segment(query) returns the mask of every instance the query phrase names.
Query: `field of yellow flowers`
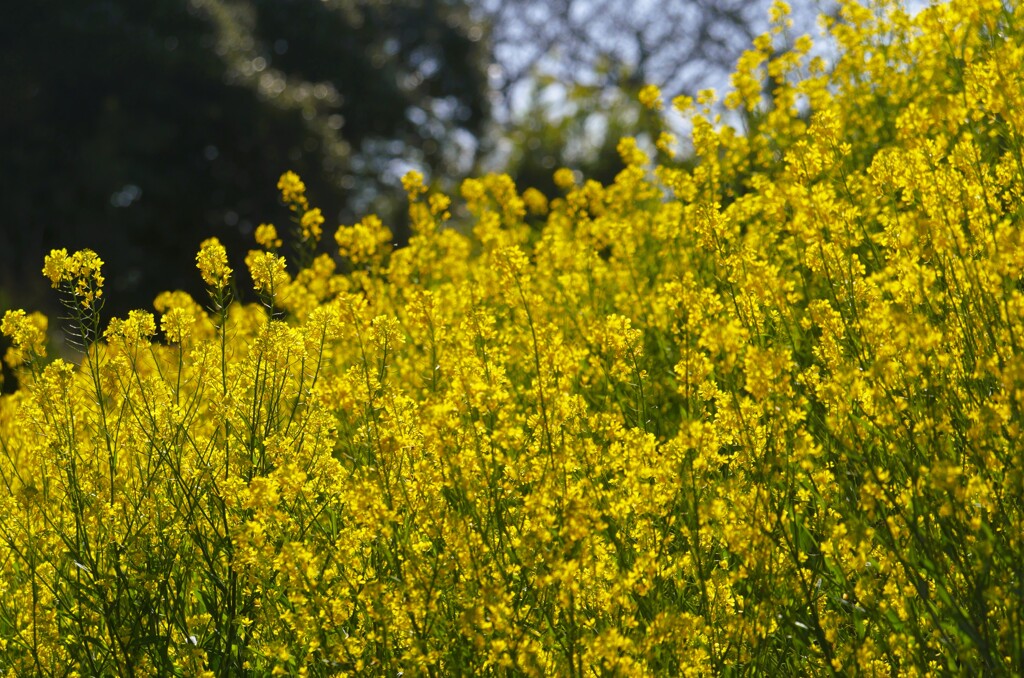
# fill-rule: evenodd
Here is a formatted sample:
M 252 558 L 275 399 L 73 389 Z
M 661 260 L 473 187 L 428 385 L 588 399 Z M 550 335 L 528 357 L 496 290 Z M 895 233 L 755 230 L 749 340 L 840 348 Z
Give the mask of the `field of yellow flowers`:
M 8 310 L 2 324 L 21 386 L 0 402 L 0 669 L 6 676 L 521 675 L 1019 675 L 1024 669 L 1024 151 L 1024 5 L 993 0 L 955 0 L 909 15 L 892 3 L 847 4 L 828 30 L 841 49 L 833 69 L 812 57 L 809 37 L 780 52 L 788 22 L 784 4 L 773 8 L 772 27 L 739 61 L 730 94 L 671 102 L 692 124 L 693 159 L 675 161 L 669 127 L 650 152 L 628 137 L 619 146 L 626 168 L 608 187 L 559 169 L 557 197 L 517 188 L 506 175 L 466 180 L 457 202 L 406 176 L 413 236 L 403 248 L 373 215 L 328 235 L 298 176 L 286 172 L 278 187 L 294 218 L 289 234 L 263 224 L 242 274 L 214 238 L 196 256 L 209 299 L 169 291 L 123 320 L 104 318 L 102 261 L 92 251 L 53 251 L 43 267 L 67 310 L 61 325 L 82 356 L 77 363 L 46 356 L 47 318 Z M 744 123 L 738 130 L 716 117 L 719 104 Z M 648 86 L 640 100 L 661 110 L 660 92 Z

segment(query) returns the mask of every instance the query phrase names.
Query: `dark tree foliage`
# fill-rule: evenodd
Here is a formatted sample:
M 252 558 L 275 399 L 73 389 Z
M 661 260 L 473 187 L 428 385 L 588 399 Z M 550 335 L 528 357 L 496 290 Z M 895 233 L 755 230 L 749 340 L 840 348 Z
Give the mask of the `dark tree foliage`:
M 276 202 L 275 184 L 282 170 L 301 172 L 316 203 L 324 208 L 330 226 L 370 203 L 400 157 L 440 174 L 449 159 L 440 140 L 458 128 L 477 135 L 488 115 L 483 54 L 462 0 L 76 0 L 36 0 L 7 5 L 0 27 L 0 233 L 0 287 L 11 305 L 42 308 L 47 306 L 46 282 L 39 273 L 44 255 L 52 247 L 93 248 L 105 259 L 109 290 L 108 315 L 149 307 L 159 290 L 180 288 L 202 295 L 192 261 L 202 238 L 217 234 L 235 255 L 250 247 L 253 226 L 271 220 L 287 232 L 287 211 Z

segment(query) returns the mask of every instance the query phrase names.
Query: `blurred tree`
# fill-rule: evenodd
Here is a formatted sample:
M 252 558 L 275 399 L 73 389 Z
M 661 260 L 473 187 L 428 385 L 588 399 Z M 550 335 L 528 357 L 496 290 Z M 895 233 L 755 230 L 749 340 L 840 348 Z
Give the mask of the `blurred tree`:
M 489 156 L 481 159 L 510 173 L 520 188 L 534 187 L 551 197 L 561 192 L 555 185 L 552 173 L 561 166 L 579 170 L 580 176 L 609 184 L 624 167 L 617 150 L 618 141 L 624 136 L 640 136 L 649 142 L 663 127 L 659 116 L 637 104 L 637 88 L 627 89 L 578 84 L 566 86 L 548 75 L 530 79 L 524 108 L 515 112 L 510 123 L 505 126 Z
M 562 83 L 617 88 L 624 84 L 636 87 L 650 82 L 673 94 L 691 92 L 726 80 L 738 55 L 765 24 L 768 2 L 764 0 L 580 0 L 475 0 L 474 10 L 486 17 L 491 29 L 489 38 L 499 68 L 492 71 L 492 83 L 506 100 L 514 97 L 515 91 L 540 70 Z
M 695 96 L 702 88 L 726 89 L 737 58 L 768 25 L 768 0 L 472 0 L 474 14 L 489 28 L 486 39 L 494 57 L 489 72 L 494 118 L 502 133 L 489 136 L 490 144 L 479 156 L 488 169 L 503 168 L 514 176 L 519 186 L 534 186 L 549 193 L 553 190 L 552 171 L 562 165 L 578 169 L 585 176 L 609 182 L 622 167 L 615 147 L 623 134 L 636 135 L 651 142 L 661 128 L 659 120 L 639 104 L 636 95 L 644 84 L 659 85 L 667 101 L 680 94 Z M 821 12 L 832 12 L 833 0 L 797 0 L 793 36 L 813 30 L 814 18 Z
M 255 223 L 287 219 L 275 196 L 276 179 L 285 168 L 301 172 L 328 218 L 348 219 L 371 205 L 381 186 L 394 182 L 409 163 L 441 175 L 456 154 L 441 139 L 476 136 L 488 117 L 484 52 L 463 0 L 38 0 L 9 4 L 0 26 L 0 92 L 0 173 L 0 284 L 13 304 L 40 307 L 49 299 L 40 271 L 43 256 L 51 247 L 95 248 L 107 262 L 110 314 L 150 305 L 159 290 L 180 287 L 199 293 L 192 263 L 201 238 L 216 234 L 237 254 L 244 253 Z

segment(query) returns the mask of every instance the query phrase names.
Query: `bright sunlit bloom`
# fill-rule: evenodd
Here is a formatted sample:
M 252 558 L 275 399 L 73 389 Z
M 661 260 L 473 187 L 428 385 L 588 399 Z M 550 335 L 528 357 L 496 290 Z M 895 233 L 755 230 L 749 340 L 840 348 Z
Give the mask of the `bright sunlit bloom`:
M 424 178 L 421 172 L 414 170 L 409 170 L 401 179 L 402 185 L 407 194 L 410 201 L 415 201 L 421 195 L 427 192 L 427 188 L 424 184 Z
M 656 85 L 648 84 L 641 89 L 638 95 L 638 99 L 643 106 L 651 110 L 657 111 L 661 110 L 663 106 L 661 90 Z
M 227 252 L 217 238 L 209 238 L 202 243 L 196 258 L 198 268 L 205 283 L 214 288 L 223 288 L 229 284 L 232 270 L 228 265 Z
M 256 291 L 261 294 L 272 296 L 281 291 L 290 279 L 286 270 L 286 261 L 284 257 L 273 253 L 259 250 L 251 250 L 246 257 L 245 261 L 253 281 L 253 286 Z
M 103 262 L 96 253 L 88 249 L 77 251 L 70 255 L 63 249 L 52 251 L 45 259 L 43 273 L 51 282 L 53 288 L 61 287 L 73 295 L 81 306 L 86 309 L 93 309 L 103 294 L 104 277 L 101 273 Z
M 338 245 L 340 255 L 349 259 L 353 264 L 358 265 L 381 259 L 391 248 L 392 233 L 374 214 L 366 217 L 353 226 L 342 226 L 335 232 L 335 240 Z
M 306 189 L 305 183 L 293 172 L 289 171 L 282 174 L 278 182 L 277 187 L 281 194 L 281 198 L 284 203 L 288 205 L 292 205 L 294 209 L 304 212 L 308 206 L 308 202 L 305 195 Z

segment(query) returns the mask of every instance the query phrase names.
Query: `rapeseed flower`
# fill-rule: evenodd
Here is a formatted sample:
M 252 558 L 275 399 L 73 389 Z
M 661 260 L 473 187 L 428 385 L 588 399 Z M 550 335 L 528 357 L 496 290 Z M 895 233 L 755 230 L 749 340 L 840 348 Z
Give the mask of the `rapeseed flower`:
M 228 264 L 226 251 L 217 238 L 211 238 L 204 241 L 197 256 L 197 266 L 205 283 L 213 288 L 224 288 L 229 284 L 232 270 Z
M 376 215 L 337 229 L 335 254 L 317 250 L 323 219 L 297 174 L 286 172 L 277 186 L 294 225 L 289 234 L 262 224 L 246 260 L 258 303 L 232 287 L 227 251 L 213 238 L 202 243 L 196 265 L 210 292 L 209 308 L 175 290 L 121 319 L 102 319 L 102 263 L 96 253 L 54 250 L 43 268 L 64 303 L 63 326 L 81 355 L 46 362 L 47 319 L 9 310 L 1 323 L 20 388 L 0 401 L 0 666 L 11 675 L 557 675 L 1020 674 L 1023 479 L 1020 443 L 1024 387 L 1024 255 L 1021 73 L 1024 11 L 1005 3 L 953 0 L 910 15 L 892 3 L 843 3 L 822 39 L 838 46 L 830 68 L 811 55 L 811 38 L 789 40 L 789 7 L 775 3 L 769 29 L 738 62 L 731 93 L 676 98 L 672 107 L 690 120 L 693 155 L 676 163 L 670 135 L 620 141 L 624 169 L 607 185 L 559 168 L 554 200 L 499 173 L 463 180 L 458 200 L 427 188 L 418 172 L 404 177 L 411 235 L 402 248 Z M 659 111 L 660 93 L 645 87 L 643 104 Z

